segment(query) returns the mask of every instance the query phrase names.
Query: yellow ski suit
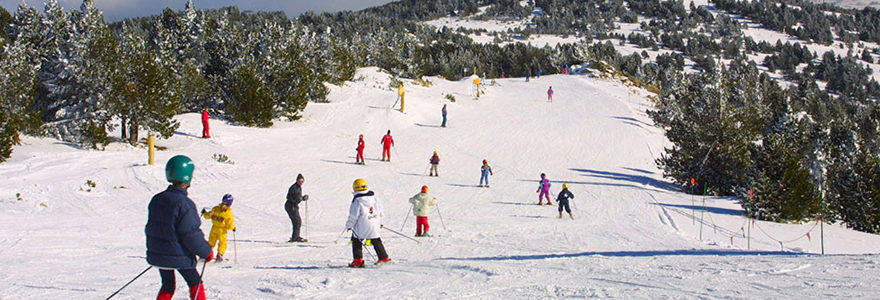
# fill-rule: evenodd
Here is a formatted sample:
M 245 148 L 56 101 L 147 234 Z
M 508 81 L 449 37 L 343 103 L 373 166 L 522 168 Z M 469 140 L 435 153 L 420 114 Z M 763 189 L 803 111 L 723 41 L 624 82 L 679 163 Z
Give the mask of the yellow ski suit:
M 227 230 L 236 230 L 234 223 L 234 216 L 231 207 L 224 204 L 219 204 L 210 211 L 203 214 L 203 218 L 212 220 L 212 229 L 211 229 L 208 242 L 211 246 L 213 248 L 219 240 L 218 254 L 223 255 L 227 247 Z

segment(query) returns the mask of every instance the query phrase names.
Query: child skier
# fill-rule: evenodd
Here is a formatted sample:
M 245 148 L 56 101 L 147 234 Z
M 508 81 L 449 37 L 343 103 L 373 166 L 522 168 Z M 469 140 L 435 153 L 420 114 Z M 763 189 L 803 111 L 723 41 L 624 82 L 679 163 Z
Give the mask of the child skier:
M 442 116 L 442 122 L 441 127 L 444 128 L 446 127 L 447 117 L 447 113 L 446 104 L 444 104 L 441 110 Z
M 384 136 L 383 137 L 380 143 L 383 145 L 382 160 L 382 161 L 386 161 L 390 162 L 391 153 L 390 148 L 394 146 L 394 141 L 390 133 L 390 130 L 388 130 L 386 135 Z
M 359 137 L 358 144 L 356 149 L 357 151 L 356 160 L 356 164 L 365 165 L 364 160 L 363 151 L 365 147 L 364 138 L 362 133 Z
M 543 172 L 540 176 L 541 178 L 538 190 L 537 189 L 536 193 L 539 193 L 539 201 L 538 205 L 542 205 L 542 195 L 547 201 L 547 205 L 552 205 L 552 203 L 550 199 L 549 198 L 549 189 L 551 184 L 544 173 Z
M 573 199 L 574 195 L 568 190 L 568 185 L 563 183 L 562 187 L 562 191 L 557 195 L 558 211 L 559 213 L 558 218 L 562 218 L 562 214 L 563 208 L 567 212 L 571 219 L 573 219 L 573 215 L 572 215 L 569 203 L 569 199 Z
M 157 299 L 163 300 L 172 298 L 176 288 L 174 270 L 181 274 L 189 288 L 189 299 L 205 300 L 204 284 L 200 281 L 201 277 L 196 269 L 196 256 L 203 258 L 209 263 L 214 257 L 212 248 L 204 239 L 204 235 L 200 228 L 201 224 L 195 204 L 187 195 L 187 191 L 191 184 L 192 177 L 195 166 L 189 157 L 182 155 L 173 156 L 166 164 L 165 171 L 167 181 L 171 183 L 166 190 L 153 196 L 148 206 L 148 219 L 145 227 L 146 243 L 146 260 L 149 265 L 158 267 L 162 283 Z
M 438 169 L 439 162 L 440 160 L 437 151 L 434 151 L 432 156 L 429 160 L 431 167 L 429 174 L 429 176 L 439 176 Z
M 546 101 L 551 102 L 552 102 L 553 99 L 552 99 L 554 91 L 553 92 L 552 86 L 550 87 L 549 88 L 547 92 L 548 96 L 548 100 Z
M 484 159 L 482 162 L 483 163 L 481 167 L 481 175 L 479 187 L 489 187 L 489 183 L 488 178 L 489 175 L 493 175 L 491 167 L 488 165 L 487 160 Z M 485 181 L 485 185 L 483 184 Z
M 357 268 L 362 268 L 364 264 L 362 248 L 364 244 L 372 244 L 379 260 L 375 264 L 385 263 L 390 261 L 380 237 L 380 231 L 382 227 L 382 219 L 384 216 L 382 205 L 374 195 L 374 191 L 369 191 L 365 180 L 359 178 L 354 181 L 352 186 L 354 197 L 350 205 L 348 218 L 345 226 L 347 230 L 352 232 L 351 240 L 353 256 L 353 260 L 348 267 Z
M 233 200 L 233 196 L 225 193 L 220 204 L 214 207 L 208 212 L 204 207 L 201 212 L 204 218 L 212 220 L 212 229 L 211 229 L 208 242 L 212 248 L 219 243 L 216 259 L 217 262 L 221 262 L 224 260 L 223 256 L 227 247 L 227 236 L 228 230 L 236 231 L 236 228 L 234 224 L 234 216 L 231 207 Z
M 413 213 L 416 217 L 416 232 L 415 236 L 419 237 L 422 236 L 426 237 L 430 236 L 429 231 L 428 217 L 430 209 L 430 206 L 436 205 L 438 201 L 437 199 L 428 195 L 428 186 L 423 186 L 420 193 L 416 194 L 408 200 L 413 206 Z
M 209 114 L 207 110 L 208 109 L 203 109 L 202 113 L 201 114 L 201 118 L 203 126 L 203 138 L 210 138 L 209 127 Z

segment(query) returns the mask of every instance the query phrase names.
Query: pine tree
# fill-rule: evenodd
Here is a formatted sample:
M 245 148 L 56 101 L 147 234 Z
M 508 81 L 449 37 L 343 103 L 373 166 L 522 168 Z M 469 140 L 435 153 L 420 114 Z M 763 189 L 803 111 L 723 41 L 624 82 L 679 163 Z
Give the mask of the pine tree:
M 5 46 L 0 54 L 0 99 L 4 99 L 0 103 L 0 163 L 11 157 L 13 146 L 20 143 L 19 133 L 39 133 L 40 125 L 40 113 L 31 110 L 34 100 L 35 93 L 34 84 L 37 68 L 27 57 L 28 47 L 22 39 Z

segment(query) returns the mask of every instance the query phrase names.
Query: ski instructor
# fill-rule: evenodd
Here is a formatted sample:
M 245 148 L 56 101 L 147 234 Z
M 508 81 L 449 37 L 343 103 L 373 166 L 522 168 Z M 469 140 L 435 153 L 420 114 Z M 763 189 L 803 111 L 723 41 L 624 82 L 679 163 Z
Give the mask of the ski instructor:
M 299 213 L 299 204 L 304 201 L 308 201 L 308 195 L 302 195 L 302 185 L 304 182 L 304 178 L 302 174 L 298 174 L 296 181 L 288 190 L 285 204 L 284 206 L 292 225 L 292 235 L 288 242 L 307 242 L 307 240 L 301 237 L 300 233 L 301 231 L 302 220 Z
M 171 158 L 166 164 L 165 170 L 166 178 L 171 184 L 166 190 L 153 196 L 148 206 L 148 219 L 145 227 L 146 243 L 146 259 L 149 264 L 158 268 L 162 282 L 157 299 L 172 299 L 176 287 L 174 270 L 181 274 L 189 288 L 190 299 L 205 300 L 205 293 L 201 278 L 196 269 L 196 256 L 204 258 L 207 263 L 213 259 L 212 247 L 205 240 L 204 235 L 200 228 L 201 222 L 195 204 L 187 195 L 187 190 L 190 186 L 194 167 L 192 160 L 188 156 L 178 155 Z

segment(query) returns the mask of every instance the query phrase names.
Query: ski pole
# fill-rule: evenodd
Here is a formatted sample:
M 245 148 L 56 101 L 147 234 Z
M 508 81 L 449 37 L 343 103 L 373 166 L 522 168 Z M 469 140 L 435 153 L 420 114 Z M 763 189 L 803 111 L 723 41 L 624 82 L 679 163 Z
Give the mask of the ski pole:
M 305 220 L 304 225 L 305 236 L 308 237 L 308 231 L 309 225 L 308 227 L 309 216 L 308 201 L 305 201 Z
M 237 231 L 233 230 L 233 243 L 234 249 L 233 247 L 234 259 L 234 263 L 237 264 L 237 241 L 236 232 Z
M 147 268 L 131 280 L 123 286 L 108 297 L 105 299 L 108 300 L 112 298 L 129 285 L 145 273 L 152 268 L 152 266 L 148 266 L 148 268 Z
M 201 293 L 204 288 L 202 280 L 207 262 L 207 260 L 205 260 L 201 271 L 199 275 L 199 288 L 198 288 L 196 293 L 192 296 L 191 300 L 193 300 L 198 299 Z
M 438 215 L 441 221 L 441 223 L 443 226 L 444 230 L 448 230 L 447 229 L 445 225 L 445 221 L 444 223 L 442 216 L 440 209 L 439 202 L 437 205 L 437 209 Z
M 400 231 L 403 231 L 404 227 L 407 222 L 409 214 L 408 212 L 413 210 L 412 209 L 414 204 L 411 204 L 411 206 L 409 210 L 407 211 L 405 219 L 401 228 Z
M 405 235 L 397 231 L 395 231 L 389 228 L 383 226 L 381 227 L 393 233 L 394 233 L 403 237 L 411 240 L 417 243 L 418 244 L 420 244 L 421 243 L 417 240 L 411 237 Z
M 347 230 L 348 229 L 343 229 L 343 230 L 338 237 L 334 240 L 334 244 L 338 244 L 338 240 L 343 237 L 345 233 Z

